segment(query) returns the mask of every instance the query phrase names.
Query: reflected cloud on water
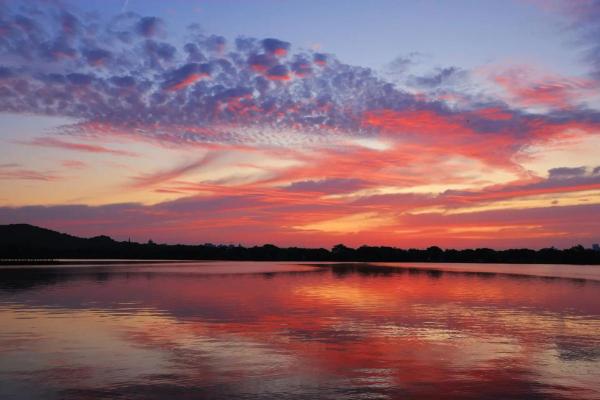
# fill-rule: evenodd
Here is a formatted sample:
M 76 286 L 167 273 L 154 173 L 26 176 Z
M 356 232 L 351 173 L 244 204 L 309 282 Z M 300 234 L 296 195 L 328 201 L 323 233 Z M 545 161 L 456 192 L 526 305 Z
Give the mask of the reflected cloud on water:
M 300 266 L 271 263 L 215 263 L 198 265 L 172 265 L 100 266 L 4 270 L 0 291 L 0 398 L 5 399 L 157 399 L 161 398 L 328 399 L 431 399 L 435 398 L 478 399 L 516 398 L 529 399 L 600 399 L 600 384 L 596 382 L 600 367 L 600 285 L 597 281 L 450 272 L 355 264 Z

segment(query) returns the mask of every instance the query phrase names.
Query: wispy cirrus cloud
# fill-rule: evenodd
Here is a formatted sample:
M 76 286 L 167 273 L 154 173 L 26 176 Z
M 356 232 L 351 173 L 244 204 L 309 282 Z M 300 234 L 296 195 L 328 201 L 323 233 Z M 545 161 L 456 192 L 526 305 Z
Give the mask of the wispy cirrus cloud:
M 557 110 L 566 110 L 576 108 L 581 105 L 588 99 L 596 95 L 600 86 L 600 82 L 589 78 L 564 77 L 550 74 L 544 74 L 525 66 L 515 67 L 492 74 L 491 78 L 493 82 L 503 89 L 507 96 L 510 103 L 518 106 L 529 107 L 547 107 Z
M 88 166 L 85 162 L 77 160 L 65 160 L 61 162 L 62 166 L 68 169 L 83 169 L 87 167 Z
M 20 180 L 43 181 L 56 181 L 62 179 L 61 176 L 52 171 L 39 171 L 24 167 L 17 163 L 0 164 L 0 180 Z
M 103 146 L 93 144 L 79 143 L 72 142 L 52 137 L 40 137 L 42 138 L 37 138 L 30 141 L 21 141 L 20 144 L 43 147 L 58 148 L 66 150 L 78 151 L 92 153 L 103 153 L 121 156 L 128 156 L 133 157 L 138 155 L 133 152 L 108 148 Z
M 186 174 L 207 166 L 215 159 L 215 155 L 208 155 L 195 161 L 182 164 L 167 170 L 158 171 L 153 173 L 145 174 L 133 177 L 129 186 L 136 189 L 153 186 L 181 177 Z
M 574 19 L 573 28 L 580 33 L 580 44 L 584 53 L 584 58 L 591 66 L 592 72 L 596 79 L 600 79 L 600 1 L 596 0 L 583 0 L 579 1 L 563 1 L 561 5 L 562 10 L 566 11 L 569 16 Z
M 303 200 L 285 195 L 248 193 L 195 196 L 149 205 L 131 203 L 100 206 L 71 205 L 53 206 L 0 207 L 0 223 L 19 221 L 35 223 L 90 237 L 100 231 L 109 232 L 122 239 L 132 236 L 141 240 L 153 239 L 161 241 L 193 243 L 214 242 L 229 242 L 234 231 L 236 240 L 248 244 L 260 243 L 263 237 L 275 238 L 274 243 L 281 245 L 331 246 L 343 238 L 348 245 L 383 244 L 406 246 L 425 246 L 435 242 L 443 246 L 466 247 L 476 240 L 482 245 L 498 247 L 514 246 L 514 238 L 519 236 L 519 246 L 545 246 L 550 244 L 562 247 L 572 245 L 574 241 L 589 243 L 594 240 L 600 222 L 589 216 L 599 213 L 599 189 L 593 202 L 558 203 L 548 208 L 549 199 L 522 207 L 489 207 L 491 201 L 497 202 L 501 199 L 485 199 L 485 192 L 457 194 L 435 197 L 424 195 L 389 195 L 384 199 L 376 196 L 353 202 L 316 203 L 307 198 Z M 411 212 L 427 204 L 440 206 L 445 204 L 451 208 L 471 206 L 475 209 L 470 212 L 443 212 L 434 210 Z

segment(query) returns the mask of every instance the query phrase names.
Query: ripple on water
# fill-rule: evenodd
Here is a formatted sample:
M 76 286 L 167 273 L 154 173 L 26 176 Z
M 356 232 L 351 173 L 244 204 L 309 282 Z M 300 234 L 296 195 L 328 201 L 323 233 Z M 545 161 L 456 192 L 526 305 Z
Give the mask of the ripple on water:
M 362 264 L 360 268 L 296 267 L 271 263 L 206 263 L 199 265 L 98 266 L 45 273 L 25 281 L 22 274 L 4 279 L 0 287 L 0 399 L 154 399 L 188 397 L 194 398 L 295 399 L 429 399 L 433 398 L 600 399 L 600 304 L 600 284 L 562 279 L 517 278 L 510 275 L 440 274 L 370 271 Z

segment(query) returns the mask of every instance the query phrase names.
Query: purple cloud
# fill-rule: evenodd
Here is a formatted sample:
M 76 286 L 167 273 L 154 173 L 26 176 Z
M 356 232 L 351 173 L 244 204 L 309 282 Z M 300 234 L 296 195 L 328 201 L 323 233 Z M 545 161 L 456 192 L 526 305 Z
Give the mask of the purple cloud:
M 290 43 L 277 39 L 271 38 L 267 38 L 262 41 L 263 49 L 270 54 L 281 57 L 286 55 L 290 47 Z
M 93 66 L 101 66 L 105 64 L 109 60 L 111 56 L 110 52 L 106 50 L 98 48 L 91 49 L 83 50 L 83 54 L 89 64 Z
M 548 171 L 549 175 L 549 179 L 565 179 L 581 177 L 585 175 L 586 171 L 585 167 L 561 167 L 557 168 L 553 168 Z
M 268 79 L 273 80 L 288 80 L 290 79 L 289 70 L 287 66 L 283 65 L 275 65 L 267 71 L 266 71 L 265 75 Z
M 445 68 L 439 68 L 432 74 L 421 76 L 414 76 L 410 77 L 409 82 L 416 86 L 427 88 L 434 88 L 448 84 L 456 81 L 465 79 L 467 72 L 457 67 L 447 67 Z
M 248 64 L 254 71 L 259 72 L 264 72 L 273 66 L 277 61 L 272 57 L 268 55 L 264 54 L 251 54 L 248 59 Z
M 164 24 L 160 18 L 154 17 L 142 17 L 139 21 L 136 27 L 139 34 L 147 38 L 155 36 L 159 33 L 161 29 Z
M 566 15 L 572 18 L 573 23 L 572 28 L 579 33 L 579 44 L 583 51 L 584 60 L 592 67 L 592 74 L 596 79 L 600 79 L 600 0 L 589 0 L 573 1 L 563 0 L 561 11 Z
M 301 181 L 295 182 L 285 187 L 285 189 L 294 192 L 308 192 L 327 193 L 331 194 L 352 192 L 369 186 L 369 182 L 360 179 L 352 178 L 329 178 L 331 179 Z
M 189 63 L 167 74 L 168 77 L 164 84 L 164 88 L 170 91 L 183 89 L 199 80 L 210 76 L 212 68 L 210 64 Z
M 321 66 L 325 66 L 326 65 L 328 60 L 328 56 L 326 54 L 320 53 L 315 53 L 313 56 L 313 62 L 317 65 Z

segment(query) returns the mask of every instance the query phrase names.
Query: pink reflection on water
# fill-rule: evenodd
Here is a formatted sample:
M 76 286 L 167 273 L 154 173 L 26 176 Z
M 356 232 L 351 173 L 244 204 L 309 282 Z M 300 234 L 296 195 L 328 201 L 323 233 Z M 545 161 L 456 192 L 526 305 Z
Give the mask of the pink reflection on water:
M 497 275 L 433 274 L 411 270 L 359 269 L 345 265 L 300 268 L 254 263 L 245 270 L 242 263 L 223 265 L 149 266 L 72 269 L 33 286 L 0 289 L 0 383 L 18 398 L 43 398 L 26 383 L 41 380 L 43 391 L 65 398 L 159 398 L 183 396 L 217 398 L 398 398 L 600 398 L 600 387 L 595 378 L 600 370 L 600 307 L 598 282 Z

